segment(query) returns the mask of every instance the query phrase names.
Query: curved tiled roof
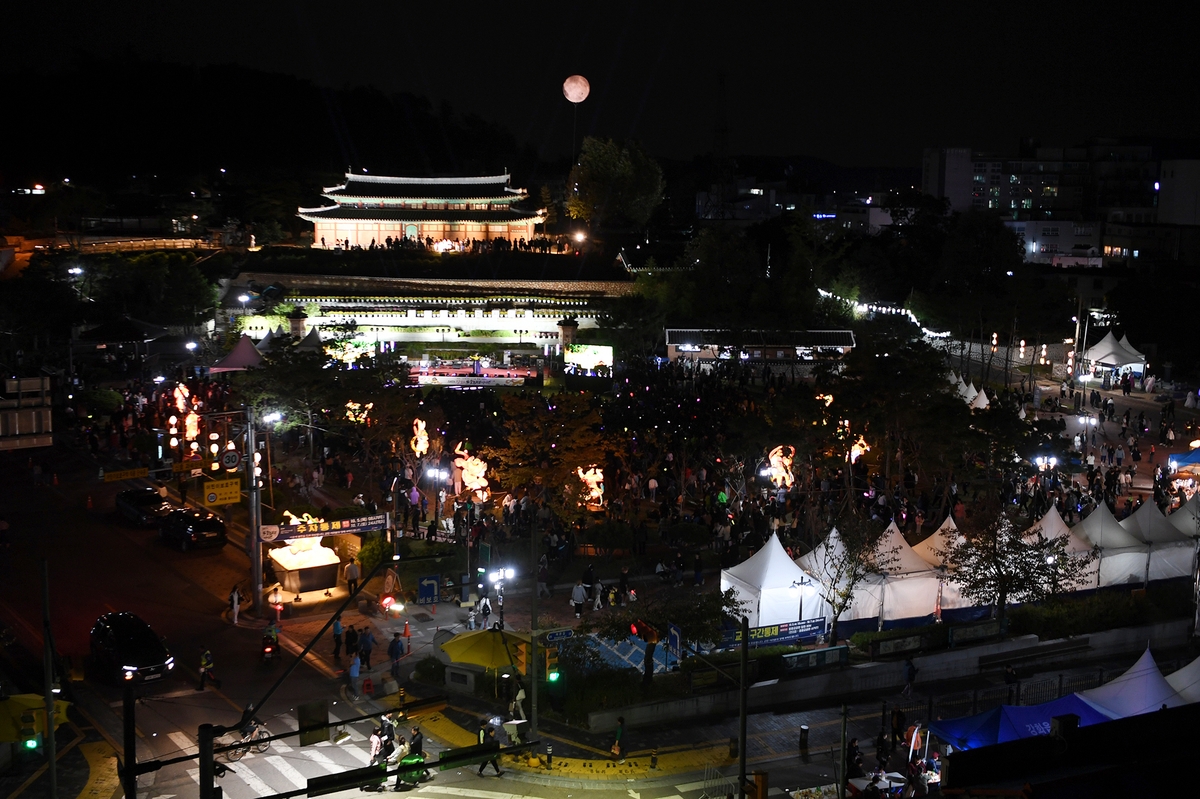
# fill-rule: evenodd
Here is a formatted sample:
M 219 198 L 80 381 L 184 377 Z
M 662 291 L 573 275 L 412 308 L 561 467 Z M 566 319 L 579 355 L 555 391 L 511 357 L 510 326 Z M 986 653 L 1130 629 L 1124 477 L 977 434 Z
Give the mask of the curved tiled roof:
M 395 222 L 452 222 L 505 223 L 527 221 L 541 222 L 541 217 L 534 213 L 517 209 L 491 210 L 464 209 L 460 210 L 440 209 L 420 209 L 393 207 L 370 207 L 336 206 L 314 208 L 300 208 L 298 216 L 308 221 L 331 220 Z
M 331 199 L 356 197 L 373 198 L 452 199 L 477 200 L 492 198 L 501 199 L 511 199 L 515 196 L 524 196 L 524 191 L 508 188 L 509 176 L 417 178 L 347 174 L 344 184 L 323 188 L 323 194 Z

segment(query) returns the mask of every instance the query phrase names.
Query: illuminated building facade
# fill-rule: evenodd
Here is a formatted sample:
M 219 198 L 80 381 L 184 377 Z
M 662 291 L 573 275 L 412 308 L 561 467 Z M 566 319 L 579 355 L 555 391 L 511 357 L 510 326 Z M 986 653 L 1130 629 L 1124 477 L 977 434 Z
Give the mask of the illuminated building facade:
M 491 242 L 502 239 L 512 242 L 533 240 L 536 226 L 544 220 L 538 213 L 520 208 L 519 204 L 528 198 L 527 190 L 509 187 L 509 175 L 444 178 L 390 177 L 347 173 L 342 184 L 324 188 L 322 193 L 332 204 L 318 207 L 298 209 L 298 216 L 314 224 L 313 247 L 324 248 L 386 247 L 389 239 L 397 246 L 420 246 L 447 250 L 456 242 L 458 250 L 472 242 Z

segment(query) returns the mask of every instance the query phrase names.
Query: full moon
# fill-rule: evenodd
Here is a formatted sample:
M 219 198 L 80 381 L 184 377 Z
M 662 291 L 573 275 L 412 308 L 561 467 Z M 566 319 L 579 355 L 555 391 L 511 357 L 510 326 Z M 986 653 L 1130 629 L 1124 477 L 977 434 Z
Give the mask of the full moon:
M 572 75 L 565 80 L 563 86 L 563 91 L 564 95 L 570 102 L 578 104 L 582 102 L 588 97 L 590 90 L 590 85 L 586 78 L 580 75 Z

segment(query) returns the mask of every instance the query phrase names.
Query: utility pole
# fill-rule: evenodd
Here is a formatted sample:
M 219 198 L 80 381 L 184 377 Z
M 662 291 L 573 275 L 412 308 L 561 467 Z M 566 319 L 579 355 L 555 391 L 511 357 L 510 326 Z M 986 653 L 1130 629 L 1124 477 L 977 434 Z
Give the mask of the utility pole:
M 528 680 L 530 684 L 530 728 L 529 739 L 536 739 L 538 734 L 538 668 L 539 656 L 538 633 L 539 627 L 538 612 L 539 590 L 538 578 L 540 574 L 540 563 L 538 559 L 537 531 L 532 524 L 530 529 L 531 549 L 531 561 L 534 571 L 534 588 L 531 604 L 531 635 L 530 650 L 528 662 Z
M 839 799 L 845 799 L 845 787 L 847 783 L 846 776 L 848 772 L 847 753 L 848 706 L 843 703 L 841 713 L 841 768 L 838 773 L 838 785 L 837 787 Z
M 126 681 L 123 693 L 123 738 L 124 760 L 121 780 L 124 792 L 127 797 L 137 795 L 137 779 L 139 772 L 137 768 L 136 745 L 136 724 L 135 719 L 136 697 L 136 690 L 133 681 Z
M 262 614 L 263 590 L 263 577 L 261 531 L 261 496 L 254 464 L 255 444 L 255 423 L 253 406 L 247 404 L 246 409 L 247 424 L 243 468 L 247 476 L 249 514 L 248 533 L 253 609 L 256 614 Z
M 54 672 L 54 646 L 51 631 L 49 603 L 49 583 L 48 560 L 43 559 L 42 568 L 43 631 L 44 653 L 43 675 L 44 681 L 44 697 L 46 717 L 44 743 L 47 756 L 49 784 L 49 798 L 58 799 L 56 760 L 57 753 L 55 731 L 55 696 L 53 688 Z
M 748 686 L 747 682 L 749 642 L 749 624 L 747 616 L 742 616 L 741 625 L 739 720 L 739 799 L 745 799 L 746 795 L 747 745 L 746 739 L 747 731 L 747 718 Z

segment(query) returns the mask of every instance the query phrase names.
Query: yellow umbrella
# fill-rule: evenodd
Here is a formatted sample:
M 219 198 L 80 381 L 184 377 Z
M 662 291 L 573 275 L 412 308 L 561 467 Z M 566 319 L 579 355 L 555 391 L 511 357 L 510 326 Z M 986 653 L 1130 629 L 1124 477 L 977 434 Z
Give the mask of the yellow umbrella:
M 460 633 L 440 646 L 453 662 L 471 664 L 497 670 L 517 664 L 519 648 L 523 646 L 528 647 L 530 640 L 530 635 L 494 629 L 486 629 Z

